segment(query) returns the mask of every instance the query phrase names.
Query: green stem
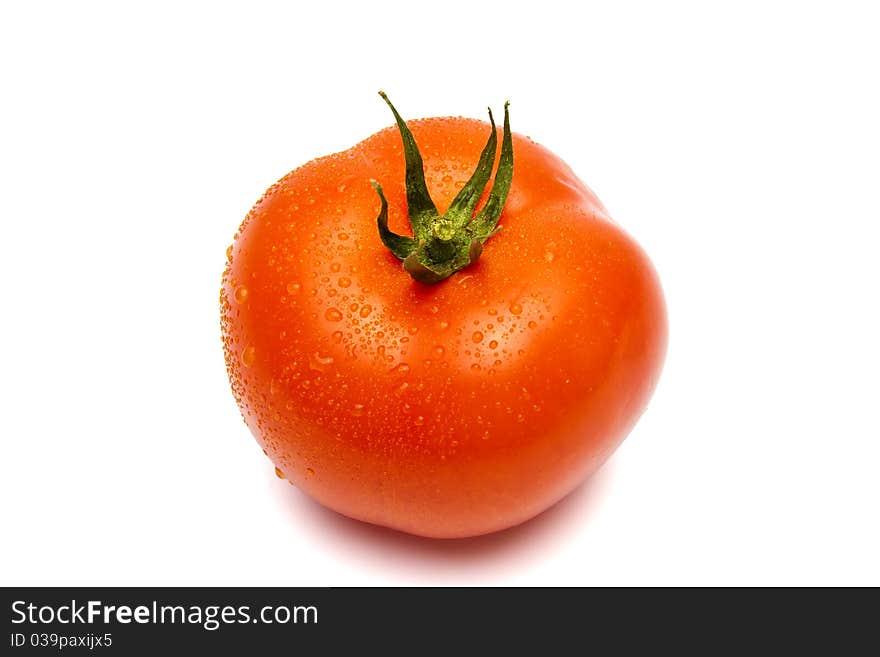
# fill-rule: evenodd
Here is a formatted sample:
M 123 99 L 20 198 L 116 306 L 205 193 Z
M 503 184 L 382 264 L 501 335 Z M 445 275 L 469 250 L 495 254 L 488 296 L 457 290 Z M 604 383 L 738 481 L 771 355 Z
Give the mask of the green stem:
M 510 189 L 513 173 L 513 150 L 509 119 L 509 101 L 504 104 L 504 126 L 499 164 L 487 203 L 477 215 L 472 214 L 491 176 L 497 147 L 497 131 L 490 108 L 491 133 L 472 175 L 457 195 L 444 215 L 439 214 L 427 190 L 422 159 L 413 135 L 384 92 L 379 91 L 380 95 L 392 110 L 403 142 L 406 170 L 405 177 L 409 221 L 414 238 L 394 234 L 388 228 L 388 206 L 381 186 L 375 181 L 371 181 L 380 198 L 381 206 L 377 221 L 380 238 L 393 255 L 403 262 L 403 267 L 414 279 L 423 283 L 436 283 L 475 262 L 481 255 L 485 241 L 498 230 L 497 224 Z

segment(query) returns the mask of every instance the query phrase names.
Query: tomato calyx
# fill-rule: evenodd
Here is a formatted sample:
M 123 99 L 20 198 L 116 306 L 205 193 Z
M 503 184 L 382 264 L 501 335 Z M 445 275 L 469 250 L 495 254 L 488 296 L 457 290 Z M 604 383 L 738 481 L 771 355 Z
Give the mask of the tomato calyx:
M 494 181 L 485 206 L 475 215 L 474 210 L 491 176 L 497 148 L 497 133 L 491 107 L 489 113 L 491 133 L 472 175 L 456 196 L 445 214 L 439 215 L 427 189 L 422 158 L 412 133 L 384 92 L 379 92 L 393 113 L 402 139 L 406 166 L 405 175 L 408 216 L 414 237 L 407 237 L 393 233 L 388 227 L 388 205 L 381 186 L 376 180 L 370 180 L 380 199 L 381 205 L 377 220 L 380 239 L 393 255 L 402 261 L 404 270 L 415 280 L 427 284 L 437 283 L 477 261 L 482 253 L 484 242 L 501 229 L 497 224 L 511 185 L 513 174 L 513 150 L 509 119 L 509 101 L 504 104 L 504 123 L 500 158 Z

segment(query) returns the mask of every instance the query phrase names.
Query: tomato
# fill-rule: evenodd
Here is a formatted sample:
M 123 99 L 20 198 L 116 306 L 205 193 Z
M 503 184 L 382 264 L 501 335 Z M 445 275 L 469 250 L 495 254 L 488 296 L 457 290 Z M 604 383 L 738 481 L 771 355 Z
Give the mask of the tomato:
M 496 156 L 497 129 L 481 121 L 463 118 L 431 118 L 397 123 L 344 152 L 316 159 L 286 175 L 266 192 L 244 220 L 229 251 L 221 292 L 221 322 L 227 368 L 233 392 L 248 427 L 283 477 L 325 506 L 357 519 L 429 537 L 465 537 L 497 531 L 528 520 L 570 493 L 608 458 L 644 411 L 661 371 L 667 336 L 665 306 L 658 278 L 643 250 L 610 217 L 598 199 L 557 156 L 525 137 L 510 133 L 507 107 L 500 156 Z M 493 184 L 486 184 L 497 160 Z

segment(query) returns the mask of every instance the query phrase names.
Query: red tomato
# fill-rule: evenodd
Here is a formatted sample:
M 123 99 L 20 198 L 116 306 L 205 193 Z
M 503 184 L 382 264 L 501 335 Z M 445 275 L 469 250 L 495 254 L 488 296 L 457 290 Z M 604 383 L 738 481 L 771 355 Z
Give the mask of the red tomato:
M 642 414 L 660 373 L 668 334 L 660 282 L 644 252 L 609 216 L 597 198 L 560 159 L 528 138 L 504 131 L 500 158 L 495 158 L 496 131 L 482 121 L 459 118 L 431 118 L 408 123 L 424 161 L 403 145 L 409 132 L 402 120 L 346 151 L 317 159 L 289 173 L 267 191 L 240 226 L 223 276 L 221 302 L 224 349 L 233 392 L 249 428 L 282 475 L 317 501 L 347 516 L 428 537 L 466 537 L 500 530 L 530 519 L 568 494 L 607 459 Z M 382 236 L 398 253 L 391 253 L 379 236 L 382 205 L 371 181 L 385 185 L 391 232 Z M 477 167 L 478 176 L 449 222 L 442 216 Z M 494 197 L 479 184 L 499 159 Z M 420 170 L 438 212 L 431 214 L 430 199 L 418 194 Z M 479 212 L 487 202 L 501 212 L 497 235 L 491 215 Z M 511 149 L 516 164 L 506 203 L 503 198 L 509 173 Z

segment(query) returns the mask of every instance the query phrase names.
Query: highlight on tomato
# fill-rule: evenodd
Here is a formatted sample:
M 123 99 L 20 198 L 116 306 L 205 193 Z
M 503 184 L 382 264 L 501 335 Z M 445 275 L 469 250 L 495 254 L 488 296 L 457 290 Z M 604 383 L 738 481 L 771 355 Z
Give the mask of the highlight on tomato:
M 318 158 L 287 174 L 264 194 L 242 223 L 230 248 L 220 296 L 223 344 L 231 388 L 247 425 L 282 477 L 322 504 L 352 518 L 423 536 L 451 538 L 485 534 L 521 523 L 544 511 L 576 488 L 612 454 L 644 411 L 660 374 L 666 348 L 667 324 L 663 293 L 649 258 L 562 160 L 530 139 L 511 132 L 507 103 L 500 136 L 490 109 L 489 123 L 465 118 L 432 118 L 405 122 L 383 92 L 396 123 L 343 152 Z

